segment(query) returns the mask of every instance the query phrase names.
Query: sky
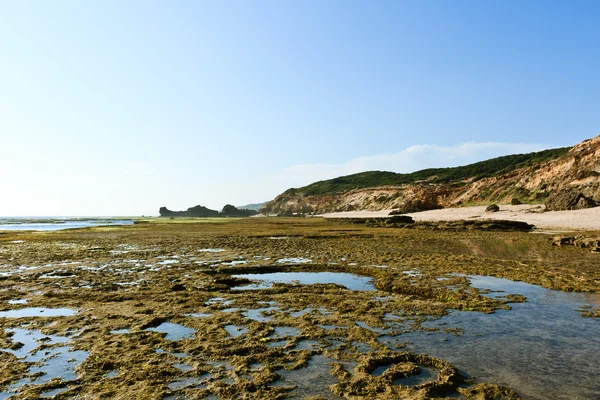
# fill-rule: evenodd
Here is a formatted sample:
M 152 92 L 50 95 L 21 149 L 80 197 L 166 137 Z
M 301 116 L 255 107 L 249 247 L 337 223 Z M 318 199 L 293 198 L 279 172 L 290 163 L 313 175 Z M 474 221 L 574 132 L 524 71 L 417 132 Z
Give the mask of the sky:
M 161 205 L 177 211 L 199 204 L 220 210 L 225 204 L 242 205 L 270 200 L 286 189 L 342 175 L 371 170 L 410 172 L 425 168 L 463 165 L 497 156 L 572 145 L 600 133 L 600 2 L 593 0 L 414 1 L 290 0 L 254 1 L 0 0 L 0 216 L 157 215 Z

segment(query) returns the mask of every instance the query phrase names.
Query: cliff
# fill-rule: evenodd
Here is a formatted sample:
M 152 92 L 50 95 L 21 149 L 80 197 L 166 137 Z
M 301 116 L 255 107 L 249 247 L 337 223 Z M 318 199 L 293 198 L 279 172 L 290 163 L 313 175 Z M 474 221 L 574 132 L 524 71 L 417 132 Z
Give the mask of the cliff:
M 541 152 L 501 157 L 461 167 L 422 170 L 409 174 L 396 174 L 391 172 L 371 171 L 314 183 L 302 188 L 287 190 L 265 205 L 261 211 L 268 214 L 318 213 L 360 210 L 375 210 L 395 209 L 405 212 L 410 212 L 465 205 L 481 205 L 493 203 L 545 203 L 548 209 L 554 210 L 584 208 L 597 205 L 600 201 L 600 135 L 570 148 L 553 149 Z

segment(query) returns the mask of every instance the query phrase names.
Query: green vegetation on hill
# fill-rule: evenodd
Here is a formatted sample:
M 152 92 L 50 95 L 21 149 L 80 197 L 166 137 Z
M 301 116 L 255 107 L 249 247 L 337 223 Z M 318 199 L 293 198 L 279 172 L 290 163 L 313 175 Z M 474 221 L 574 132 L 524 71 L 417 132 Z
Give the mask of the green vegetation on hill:
M 334 195 L 356 189 L 386 186 L 396 186 L 423 181 L 434 183 L 458 183 L 472 179 L 476 180 L 488 177 L 498 176 L 520 168 L 559 158 L 567 153 L 572 147 L 565 147 L 524 154 L 510 155 L 495 158 L 460 167 L 440 168 L 431 168 L 405 174 L 381 171 L 369 171 L 317 182 L 297 189 L 289 189 L 284 193 L 289 194 L 300 193 L 306 195 Z

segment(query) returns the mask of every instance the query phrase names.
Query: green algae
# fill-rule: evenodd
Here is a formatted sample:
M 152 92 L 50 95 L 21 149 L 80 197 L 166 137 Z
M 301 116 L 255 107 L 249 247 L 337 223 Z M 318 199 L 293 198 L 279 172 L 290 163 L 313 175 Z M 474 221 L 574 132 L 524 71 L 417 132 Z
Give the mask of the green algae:
M 17 347 L 5 330 L 28 324 L 27 329 L 37 329 L 47 334 L 70 335 L 73 348 L 91 353 L 77 369 L 79 379 L 70 383 L 67 395 L 120 398 L 161 398 L 172 393 L 193 399 L 214 395 L 226 398 L 284 398 L 294 394 L 294 386 L 278 385 L 284 371 L 303 371 L 315 356 L 331 358 L 330 373 L 337 381 L 326 392 L 349 398 L 438 398 L 460 392 L 468 398 L 513 398 L 514 392 L 490 384 L 462 389 L 464 380 L 453 365 L 430 356 L 389 349 L 378 340 L 384 331 L 392 335 L 433 329 L 421 325 L 428 318 L 446 315 L 450 309 L 492 313 L 525 299 L 515 296 L 495 300 L 469 285 L 468 279 L 454 273 L 491 275 L 529 282 L 556 289 L 599 292 L 599 270 L 592 268 L 594 254 L 573 249 L 548 246 L 546 237 L 518 232 L 455 232 L 375 228 L 342 225 L 317 219 L 263 219 L 174 223 L 160 221 L 127 227 L 108 227 L 48 233 L 0 233 L 0 271 L 13 272 L 0 278 L 0 302 L 2 310 L 15 310 L 23 306 L 2 301 L 28 297 L 27 307 L 73 308 L 80 311 L 74 316 L 43 318 L 29 317 L 19 321 L 0 318 L 0 348 Z M 231 277 L 235 274 L 281 272 L 343 272 L 372 277 L 376 292 L 351 291 L 334 283 L 307 285 L 274 283 L 271 288 L 255 291 L 231 290 L 249 281 Z M 27 367 L 9 354 L 0 351 L 4 368 L 0 376 L 0 389 L 27 375 Z M 439 370 L 435 380 L 412 387 L 393 384 L 397 377 L 415 375 L 419 364 Z M 170 341 L 165 333 L 145 330 L 167 321 L 196 331 L 193 336 Z M 285 345 L 273 347 L 275 327 L 295 327 L 299 335 L 287 337 Z M 31 397 L 59 386 L 55 383 L 25 387 L 15 399 Z M 251 320 L 244 312 L 266 306 L 260 302 L 274 302 L 266 321 Z M 172 390 L 171 383 L 201 377 L 202 384 Z M 275 262 L 287 258 L 306 258 L 313 261 L 309 266 Z M 230 324 L 245 328 L 245 334 L 232 338 L 225 328 Z M 381 377 L 372 376 L 372 369 L 379 365 L 392 365 Z M 186 355 L 187 370 L 176 369 L 177 354 Z M 61 279 L 39 279 L 43 274 L 60 274 Z M 360 352 L 353 343 L 367 344 L 369 352 Z M 400 318 L 393 324 L 385 317 L 392 314 Z M 114 335 L 111 330 L 129 329 L 128 333 Z M 201 319 L 185 315 L 193 313 L 207 315 Z M 109 380 L 104 377 L 115 370 L 119 374 Z M 357 363 L 350 371 L 343 363 Z M 207 252 L 202 249 L 224 249 L 219 252 Z

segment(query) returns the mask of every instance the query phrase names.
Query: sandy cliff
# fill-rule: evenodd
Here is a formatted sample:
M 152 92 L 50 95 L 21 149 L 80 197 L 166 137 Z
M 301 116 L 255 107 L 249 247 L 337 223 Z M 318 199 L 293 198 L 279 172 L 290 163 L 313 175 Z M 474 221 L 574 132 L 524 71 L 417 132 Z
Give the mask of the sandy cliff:
M 467 205 L 480 205 L 492 203 L 507 204 L 512 202 L 533 203 L 545 202 L 548 209 L 553 210 L 586 208 L 600 203 L 600 135 L 572 147 L 566 154 L 555 158 L 516 169 L 506 173 L 480 179 L 475 177 L 445 183 L 431 183 L 436 179 L 429 179 L 404 185 L 371 187 L 344 191 L 340 193 L 309 195 L 300 190 L 286 191 L 264 206 L 262 211 L 266 213 L 279 214 L 302 213 L 321 213 L 362 210 L 373 211 L 391 209 L 397 209 L 409 212 Z

